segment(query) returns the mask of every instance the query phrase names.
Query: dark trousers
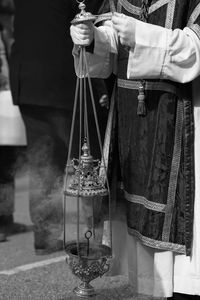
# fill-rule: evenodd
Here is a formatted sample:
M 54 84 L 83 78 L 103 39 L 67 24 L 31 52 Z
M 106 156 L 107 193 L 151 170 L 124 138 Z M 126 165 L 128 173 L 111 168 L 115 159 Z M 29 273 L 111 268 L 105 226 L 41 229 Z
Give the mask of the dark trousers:
M 13 214 L 14 210 L 14 178 L 15 173 L 16 151 L 16 147 L 14 146 L 0 146 L 0 216 L 10 216 Z
M 20 105 L 20 109 L 26 128 L 28 148 L 27 149 L 30 172 L 30 214 L 34 226 L 35 248 L 44 249 L 56 247 L 57 240 L 62 231 L 62 206 L 63 178 L 65 167 L 67 160 L 69 139 L 71 124 L 72 112 L 63 109 L 59 109 L 27 105 Z M 72 157 L 77 157 L 78 151 L 78 126 L 76 122 L 73 142 Z M 101 117 L 101 133 L 105 130 L 106 119 Z M 91 135 L 94 145 L 98 145 L 97 139 L 91 131 Z M 95 125 L 89 125 L 93 132 L 95 131 Z M 95 154 L 99 152 L 96 146 L 93 147 Z
M 30 215 L 34 226 L 35 248 L 38 249 L 56 248 L 57 240 L 62 231 L 62 193 L 63 177 L 65 166 L 67 159 L 67 148 L 69 139 L 69 135 L 71 123 L 71 114 L 64 110 L 43 107 L 24 105 L 19 107 L 26 127 L 28 148 L 27 149 L 27 159 L 29 164 L 30 176 Z

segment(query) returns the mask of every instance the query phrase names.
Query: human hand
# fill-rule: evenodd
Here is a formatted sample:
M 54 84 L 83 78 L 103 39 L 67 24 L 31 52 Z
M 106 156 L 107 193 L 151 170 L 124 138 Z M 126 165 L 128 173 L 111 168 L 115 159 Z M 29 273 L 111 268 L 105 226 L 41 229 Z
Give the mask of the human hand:
M 99 105 L 100 103 L 101 107 L 105 107 L 105 108 L 109 109 L 109 98 L 107 94 L 103 94 L 99 100 Z
M 121 44 L 125 46 L 134 47 L 135 41 L 135 31 L 134 33 L 135 27 L 135 20 L 133 17 L 129 17 L 123 14 L 118 13 L 114 13 L 112 19 L 113 25 L 115 30 L 117 31 Z
M 85 46 L 89 46 L 92 42 L 94 38 L 94 26 L 92 22 L 87 22 L 89 23 L 80 23 L 82 24 L 71 25 L 70 30 L 70 34 L 74 44 L 76 45 Z

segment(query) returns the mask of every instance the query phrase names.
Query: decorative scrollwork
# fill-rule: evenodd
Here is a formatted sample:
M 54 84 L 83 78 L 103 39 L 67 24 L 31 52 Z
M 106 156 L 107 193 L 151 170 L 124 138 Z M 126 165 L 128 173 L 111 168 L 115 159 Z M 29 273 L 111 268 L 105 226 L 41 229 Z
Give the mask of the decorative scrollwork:
M 83 259 L 82 261 L 82 259 L 78 262 L 71 259 L 68 262 L 73 274 L 78 277 L 81 281 L 88 283 L 94 279 L 100 277 L 104 274 L 109 270 L 109 264 L 107 260 L 107 258 L 105 258 L 98 260 L 90 263 L 90 264 L 87 263 L 90 261 Z
M 89 284 L 89 282 L 96 278 L 103 276 L 105 273 L 109 271 L 110 266 L 112 258 L 111 255 L 111 248 L 105 245 L 97 245 L 91 246 L 90 250 L 91 250 L 92 254 L 88 256 L 79 256 L 84 253 L 84 255 L 85 255 L 87 247 L 87 243 L 80 243 L 79 248 L 80 246 L 80 255 L 77 254 L 77 246 L 76 242 L 72 242 L 71 244 L 68 244 L 66 250 L 67 256 L 66 260 L 73 274 L 79 278 L 82 282 Z
M 75 195 L 86 196 L 98 196 L 96 195 L 104 196 L 108 194 L 108 192 L 104 184 L 103 176 L 99 176 L 100 160 L 96 159 L 92 159 L 94 158 L 90 155 L 89 149 L 87 144 L 86 140 L 82 148 L 83 152 L 83 155 L 82 155 L 80 160 L 74 158 L 71 163 L 71 165 L 75 171 L 68 189 L 67 190 L 67 194 L 75 196 Z

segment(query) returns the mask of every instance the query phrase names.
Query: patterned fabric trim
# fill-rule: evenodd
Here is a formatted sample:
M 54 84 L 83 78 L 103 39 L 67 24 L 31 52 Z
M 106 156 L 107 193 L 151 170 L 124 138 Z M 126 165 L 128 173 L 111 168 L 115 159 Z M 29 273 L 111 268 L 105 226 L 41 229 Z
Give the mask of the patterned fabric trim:
M 169 20 L 168 20 L 166 25 L 170 27 L 166 27 L 171 29 L 174 15 L 175 7 L 176 0 L 160 0 L 150 6 L 149 10 L 149 14 L 153 13 L 154 12 L 163 6 L 167 4 L 168 4 L 167 13 L 167 17 L 169 17 Z M 118 3 L 117 11 L 120 12 L 122 7 L 128 11 L 128 12 L 136 15 L 140 15 L 141 10 L 140 7 L 135 6 L 128 2 L 128 0 L 119 0 Z
M 150 6 L 149 10 L 149 14 L 153 13 L 154 12 L 163 6 L 167 4 L 168 4 L 167 9 L 166 19 L 165 28 L 172 29 L 175 10 L 176 2 L 176 0 L 160 0 Z M 139 16 L 141 11 L 140 7 L 135 6 L 128 2 L 128 0 L 119 0 L 117 6 L 117 10 L 120 14 L 122 7 L 126 9 L 128 12 Z M 197 35 L 200 36 L 200 32 L 199 26 L 198 24 L 194 24 L 196 20 L 200 14 L 200 3 L 199 3 L 194 10 L 190 17 L 188 21 L 187 26 L 194 30 Z M 107 20 L 106 15 L 107 15 L 108 19 L 112 18 L 111 17 L 110 13 L 106 14 L 101 14 L 103 15 L 98 16 L 98 21 Z M 115 7 L 113 7 L 114 3 L 111 8 L 112 11 L 115 11 Z M 192 25 L 198 25 L 194 27 Z
M 200 39 L 200 26 L 197 24 L 192 24 L 189 28 L 195 32 L 199 39 Z
M 161 0 L 159 1 L 158 1 L 150 6 L 149 11 L 149 13 L 152 13 L 160 8 L 165 5 L 169 3 L 171 1 L 169 0 Z
M 151 247 L 157 249 L 163 250 L 172 251 L 180 253 L 185 254 L 185 246 L 183 245 L 176 244 L 168 242 L 158 241 L 144 236 L 137 231 L 131 228 L 128 228 L 128 232 L 132 235 L 133 235 L 137 238 L 146 246 Z
M 123 7 L 130 13 L 137 15 L 139 15 L 141 11 L 140 7 L 135 6 L 130 3 L 126 0 L 119 0 L 118 3 L 119 3 L 118 5 L 118 9 L 122 7 Z M 121 12 L 121 9 L 120 10 Z
M 112 128 L 115 124 L 115 116 L 114 112 L 115 108 L 115 97 L 116 85 L 115 83 L 113 90 L 113 92 L 111 98 L 109 113 L 107 121 L 107 123 L 105 135 L 103 149 L 103 153 L 100 167 L 99 174 L 99 175 L 102 179 L 105 185 L 107 182 L 106 170 L 108 170 L 109 159 L 109 155 L 110 147 L 111 142 Z
M 174 17 L 176 2 L 176 0 L 170 0 L 168 4 L 166 18 L 165 28 L 172 29 Z
M 109 3 L 111 12 L 115 12 L 116 10 L 113 0 L 109 0 Z
M 168 241 L 170 236 L 170 231 L 172 219 L 172 213 L 174 205 L 177 185 L 178 175 L 180 164 L 181 153 L 182 143 L 183 121 L 183 102 L 179 100 L 178 101 L 176 118 L 175 133 L 175 138 L 173 154 L 171 169 L 169 182 L 168 193 L 167 203 L 165 217 L 163 228 L 162 240 L 164 241 Z
M 200 3 L 199 3 L 194 10 L 191 15 L 188 21 L 187 26 L 190 27 L 191 27 L 191 25 L 195 23 L 196 20 L 200 14 Z
M 121 1 L 118 1 L 117 6 L 117 12 L 121 13 L 122 7 L 121 3 L 119 2 Z
M 158 82 L 150 81 L 146 81 L 145 86 L 145 90 L 158 90 L 167 92 L 175 94 L 177 94 L 177 87 L 169 83 L 165 82 L 161 82 L 157 81 Z M 139 90 L 138 89 L 140 82 L 141 81 L 132 80 L 118 79 L 117 81 L 118 87 L 135 90 Z
M 195 188 L 194 155 L 194 125 L 193 106 L 192 102 L 188 99 L 183 99 L 184 113 L 184 123 L 183 127 L 184 133 L 184 139 L 183 143 L 184 151 L 184 160 L 185 170 L 184 168 L 185 178 L 185 235 L 186 255 L 191 255 L 192 242 L 193 236 L 193 226 L 194 200 Z
M 144 197 L 142 196 L 131 194 L 127 193 L 129 192 L 124 191 L 125 199 L 130 202 L 140 204 L 144 206 L 146 208 L 154 211 L 161 212 L 165 212 L 166 208 L 166 205 L 150 201 Z

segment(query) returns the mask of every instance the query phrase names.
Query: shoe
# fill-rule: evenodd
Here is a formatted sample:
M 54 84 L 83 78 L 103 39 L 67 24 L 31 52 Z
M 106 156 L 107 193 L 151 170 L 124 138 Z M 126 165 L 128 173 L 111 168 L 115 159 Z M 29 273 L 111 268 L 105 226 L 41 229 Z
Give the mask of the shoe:
M 0 242 L 5 242 L 7 239 L 7 226 L 8 216 L 1 215 L 0 218 Z
M 0 242 L 5 242 L 7 239 L 6 231 L 0 228 Z
M 13 215 L 9 215 L 7 216 L 4 215 L 0 216 L 0 234 L 1 232 L 1 227 L 5 227 L 4 232 L 5 230 L 6 235 L 9 235 L 22 233 L 29 232 L 33 230 L 33 226 L 31 225 L 27 225 L 19 223 L 15 223 L 14 220 Z
M 27 225 L 19 223 L 15 223 L 11 224 L 9 227 L 8 225 L 7 231 L 8 235 L 18 234 L 28 232 L 33 231 L 33 226 L 31 225 Z
M 43 248 L 45 247 L 40 247 L 35 245 L 35 254 L 38 255 L 45 255 L 52 254 L 52 253 L 64 250 L 63 241 L 61 240 L 57 240 L 57 241 L 53 246 L 53 247 L 51 246 L 47 247 Z

